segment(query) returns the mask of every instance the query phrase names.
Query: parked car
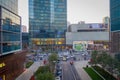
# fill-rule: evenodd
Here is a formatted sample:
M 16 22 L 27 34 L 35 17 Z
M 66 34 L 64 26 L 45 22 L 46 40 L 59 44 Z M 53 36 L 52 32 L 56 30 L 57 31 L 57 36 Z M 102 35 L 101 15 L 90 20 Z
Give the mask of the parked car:
M 62 71 L 61 70 L 57 70 L 56 72 L 56 76 L 58 76 L 62 77 Z
M 56 80 L 60 80 L 60 77 L 58 76 L 54 79 Z

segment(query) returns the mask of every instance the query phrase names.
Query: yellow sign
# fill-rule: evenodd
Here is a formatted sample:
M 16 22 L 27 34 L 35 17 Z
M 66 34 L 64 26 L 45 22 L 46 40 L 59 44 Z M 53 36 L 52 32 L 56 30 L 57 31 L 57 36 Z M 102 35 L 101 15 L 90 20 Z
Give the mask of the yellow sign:
M 6 66 L 7 65 L 3 62 L 4 63 L 0 63 L 0 68 L 2 68 Z

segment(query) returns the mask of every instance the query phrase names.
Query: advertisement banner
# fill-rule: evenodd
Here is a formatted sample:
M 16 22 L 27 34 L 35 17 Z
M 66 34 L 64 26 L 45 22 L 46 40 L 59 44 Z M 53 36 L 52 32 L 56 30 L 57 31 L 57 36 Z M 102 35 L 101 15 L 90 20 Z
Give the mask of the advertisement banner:
M 73 44 L 73 49 L 76 51 L 83 51 L 87 50 L 87 42 L 85 41 L 74 41 Z

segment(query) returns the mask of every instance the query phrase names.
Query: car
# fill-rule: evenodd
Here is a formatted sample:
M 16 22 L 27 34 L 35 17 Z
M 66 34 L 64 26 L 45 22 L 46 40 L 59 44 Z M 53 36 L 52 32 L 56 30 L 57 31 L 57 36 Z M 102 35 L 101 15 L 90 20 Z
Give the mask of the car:
M 47 56 L 48 55 L 44 53 L 43 56 Z
M 62 71 L 62 67 L 61 66 L 57 66 L 56 70 L 57 68 L 57 71 Z
M 56 76 L 58 76 L 62 77 L 62 71 L 58 69 L 56 71 Z
M 59 69 L 62 70 L 62 67 L 60 65 Z
M 63 57 L 63 61 L 66 61 L 67 60 L 66 57 Z
M 43 60 L 44 56 L 39 56 L 40 60 Z
M 54 79 L 56 80 L 60 80 L 60 77 L 58 76 Z
M 69 59 L 71 57 L 68 56 L 65 58 Z
M 73 55 L 69 56 L 72 57 L 76 57 Z
M 84 56 L 89 55 L 87 54 L 89 53 L 85 52 L 81 54 L 83 55 L 81 56 Z
M 73 65 L 73 61 L 70 61 L 70 64 Z

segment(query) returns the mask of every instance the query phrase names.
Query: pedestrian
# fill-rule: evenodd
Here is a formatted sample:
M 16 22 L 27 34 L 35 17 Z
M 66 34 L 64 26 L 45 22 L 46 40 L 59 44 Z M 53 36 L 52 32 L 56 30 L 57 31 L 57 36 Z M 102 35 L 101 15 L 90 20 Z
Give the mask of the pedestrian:
M 88 65 L 86 65 L 86 68 L 88 68 Z

